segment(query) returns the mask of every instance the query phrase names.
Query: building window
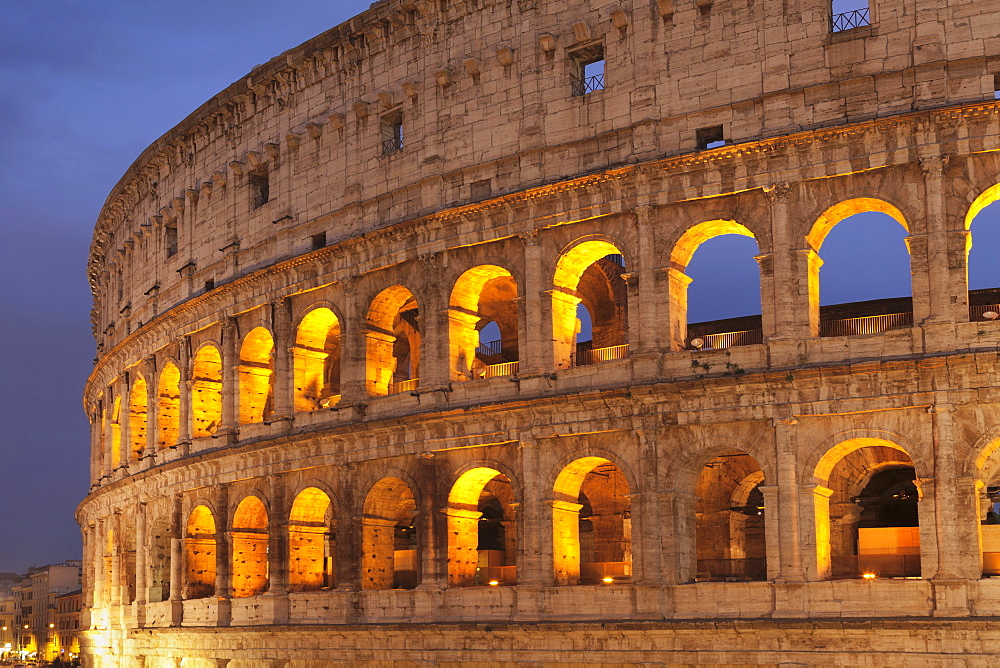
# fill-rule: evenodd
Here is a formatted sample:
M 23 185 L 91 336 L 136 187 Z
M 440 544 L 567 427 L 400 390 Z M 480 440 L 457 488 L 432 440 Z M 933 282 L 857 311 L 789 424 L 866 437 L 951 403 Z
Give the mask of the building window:
M 726 142 L 724 137 L 723 126 L 720 125 L 697 129 L 696 133 L 696 144 L 697 150 L 703 150 L 717 148 L 725 145 Z
M 263 167 L 255 170 L 249 174 L 249 181 L 252 209 L 256 209 L 261 207 L 269 201 L 269 175 L 267 169 Z
M 311 236 L 311 244 L 313 250 L 317 250 L 321 249 L 325 247 L 327 243 L 326 232 L 322 232 Z
M 387 113 L 382 119 L 381 131 L 382 133 L 382 155 L 391 155 L 401 150 L 404 145 L 403 120 L 401 111 Z
M 165 234 L 165 239 L 166 253 L 167 257 L 171 257 L 177 254 L 178 250 L 178 234 L 176 225 L 168 225 L 164 228 Z
M 870 7 L 867 0 L 832 0 L 831 32 L 835 33 L 871 25 Z
M 598 44 L 577 50 L 570 55 L 573 62 L 572 83 L 572 91 L 574 96 L 582 96 L 605 88 L 605 61 L 603 45 Z
M 1000 74 L 996 74 L 994 77 L 994 99 L 1000 100 Z

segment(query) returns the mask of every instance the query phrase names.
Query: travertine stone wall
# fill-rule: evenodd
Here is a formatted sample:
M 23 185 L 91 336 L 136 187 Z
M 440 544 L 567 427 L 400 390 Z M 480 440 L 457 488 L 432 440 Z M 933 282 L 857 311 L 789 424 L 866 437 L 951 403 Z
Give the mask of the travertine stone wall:
M 1000 9 L 974 0 L 877 0 L 870 25 L 832 34 L 827 0 L 434 1 L 382 0 L 365 13 L 251 71 L 147 149 L 112 192 L 96 226 L 89 267 L 98 358 L 83 397 L 92 425 L 91 491 L 78 510 L 85 548 L 86 654 L 91 665 L 317 665 L 369 661 L 727 664 L 938 665 L 960 652 L 972 666 L 992 647 L 985 619 L 1000 613 L 1000 583 L 990 578 L 986 497 L 1000 467 L 1000 394 L 996 393 L 1000 323 L 970 316 L 967 271 L 971 219 L 1000 196 L 1000 104 L 994 100 L 1000 53 Z M 873 334 L 822 336 L 818 297 L 821 242 L 836 223 L 860 211 L 884 212 L 906 229 L 912 274 L 912 311 Z M 761 277 L 761 332 L 698 350 L 687 335 L 687 264 L 699 244 L 723 233 L 754 238 Z M 910 578 L 840 578 L 856 547 L 856 496 L 880 470 L 911 470 L 918 496 L 919 556 Z M 501 511 L 503 557 L 488 571 L 474 535 L 489 497 Z M 604 88 L 574 96 L 580 61 L 596 53 L 606 57 Z M 508 359 L 474 362 L 479 326 L 496 320 Z M 575 314 L 581 302 L 595 316 L 593 350 L 579 347 Z M 717 576 L 712 562 L 761 561 L 760 576 Z M 721 125 L 725 146 L 699 150 L 696 131 Z M 762 517 L 733 516 L 756 489 L 763 500 Z

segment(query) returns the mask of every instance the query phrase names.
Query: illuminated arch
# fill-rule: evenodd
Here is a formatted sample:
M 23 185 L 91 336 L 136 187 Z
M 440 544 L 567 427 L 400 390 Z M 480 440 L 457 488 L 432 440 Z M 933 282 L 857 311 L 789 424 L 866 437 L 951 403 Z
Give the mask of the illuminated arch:
M 813 250 L 818 252 L 829 233 L 837 224 L 847 218 L 860 213 L 881 213 L 887 215 L 901 225 L 906 232 L 910 233 L 909 226 L 901 211 L 895 206 L 881 199 L 865 197 L 859 197 L 842 201 L 825 210 L 813 224 L 805 239 Z
M 390 476 L 380 480 L 373 485 L 365 497 L 362 524 L 362 589 L 413 588 L 417 583 L 418 565 L 418 546 L 415 526 L 416 504 L 412 488 L 401 478 Z
M 180 371 L 172 361 L 168 361 L 160 371 L 157 390 L 157 408 L 156 415 L 158 438 L 158 449 L 173 447 L 177 444 L 179 437 L 180 415 Z
M 694 519 L 695 557 L 695 573 L 697 579 L 719 581 L 767 579 L 764 502 L 763 496 L 758 487 L 766 480 L 761 466 L 753 456 L 740 450 L 724 450 L 704 461 L 694 488 L 694 506 L 687 510 Z
M 148 421 L 148 396 L 147 383 L 141 375 L 136 374 L 129 395 L 129 452 L 131 461 L 136 461 L 142 458 L 146 445 L 146 437 Z
M 671 340 L 671 347 L 678 349 L 686 348 L 688 336 L 688 290 L 691 280 L 686 271 L 695 253 L 702 244 L 714 238 L 726 235 L 736 235 L 753 239 L 756 243 L 757 239 L 751 230 L 733 220 L 716 219 L 702 222 L 687 229 L 676 242 L 671 252 L 668 274 L 668 291 Z
M 574 460 L 562 469 L 554 481 L 552 508 L 553 566 L 557 584 L 595 583 L 610 578 L 615 581 L 630 581 L 632 572 L 631 506 L 629 499 L 629 482 L 621 468 L 605 457 L 590 455 Z M 592 531 L 592 556 L 583 554 L 581 535 L 583 528 Z M 589 505 L 592 514 L 588 517 L 581 516 L 581 512 Z
M 218 348 L 213 344 L 205 344 L 196 351 L 192 364 L 191 415 L 191 435 L 196 438 L 210 436 L 215 433 L 221 423 L 222 409 L 222 359 Z
M 263 502 L 256 496 L 251 495 L 243 498 L 234 512 L 232 522 L 232 544 L 231 567 L 233 598 L 254 596 L 264 593 L 268 587 L 268 512 Z
M 882 556 L 866 547 L 875 531 L 857 528 L 864 507 L 854 502 L 879 475 L 898 471 L 904 476 L 916 477 L 916 467 L 908 450 L 894 441 L 876 436 L 860 435 L 837 442 L 820 457 L 813 469 L 813 475 L 818 484 L 814 495 L 816 556 L 817 575 L 826 578 L 858 577 L 865 570 L 883 571 L 883 575 L 920 576 L 919 526 L 908 523 L 885 525 L 889 541 L 900 541 L 897 554 Z
M 185 532 L 184 589 L 184 597 L 188 599 L 206 598 L 215 595 L 216 573 L 216 524 L 214 514 L 206 505 L 198 505 L 189 514 Z
M 240 407 L 239 411 L 241 424 L 259 423 L 265 420 L 272 410 L 273 378 L 273 356 L 274 342 L 270 332 L 265 327 L 256 327 L 246 335 L 240 348 L 239 377 Z
M 341 326 L 337 315 L 328 307 L 316 307 L 303 316 L 296 331 L 295 345 L 293 349 L 294 403 L 296 412 L 311 411 L 335 404 L 340 397 Z
M 513 495 L 509 478 L 498 470 L 488 466 L 478 466 L 462 472 L 451 488 L 446 512 L 448 527 L 448 577 L 450 586 L 465 586 L 477 583 L 514 584 L 515 529 L 512 519 Z M 486 505 L 491 510 L 498 505 L 501 517 L 487 517 L 484 512 Z M 497 543 L 487 545 L 487 541 Z
M 986 208 L 992 204 L 1000 200 L 1000 183 L 988 187 L 978 196 L 969 207 L 964 220 L 964 230 L 970 230 L 975 218 Z
M 593 325 L 592 348 L 616 352 L 596 357 L 591 356 L 591 361 L 604 358 L 615 359 L 625 355 L 624 349 L 618 347 L 628 345 L 628 315 L 627 292 L 624 282 L 622 269 L 607 261 L 608 256 L 625 256 L 617 245 L 605 238 L 591 238 L 575 243 L 565 250 L 557 261 L 553 277 L 552 305 L 553 349 L 556 368 L 565 368 L 582 362 L 577 353 L 577 308 L 583 302 L 590 314 Z
M 468 380 L 480 372 L 485 374 L 487 365 L 502 363 L 490 359 L 477 361 L 477 347 L 488 342 L 480 341 L 479 330 L 488 322 L 496 322 L 501 334 L 500 348 L 503 362 L 518 361 L 518 328 L 517 285 L 511 273 L 505 268 L 495 265 L 479 265 L 464 272 L 457 280 L 452 290 L 449 302 L 449 360 L 452 380 Z
M 292 505 L 289 517 L 288 537 L 289 543 L 289 591 L 307 591 L 333 587 L 335 571 L 333 561 L 335 550 L 331 499 L 326 492 L 316 487 L 307 487 L 298 493 Z
M 415 386 L 419 379 L 421 338 L 418 317 L 419 313 L 417 301 L 411 292 L 403 286 L 396 285 L 385 289 L 376 296 L 369 309 L 366 319 L 366 385 L 369 393 L 376 396 L 386 395 L 400 387 L 410 389 L 409 385 Z

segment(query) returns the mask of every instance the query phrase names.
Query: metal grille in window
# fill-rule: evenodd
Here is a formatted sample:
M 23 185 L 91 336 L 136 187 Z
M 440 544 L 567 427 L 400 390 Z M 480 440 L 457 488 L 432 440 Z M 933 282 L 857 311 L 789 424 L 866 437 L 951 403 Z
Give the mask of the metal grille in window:
M 403 145 L 401 137 L 395 137 L 395 136 L 383 140 L 382 145 L 382 155 L 388 155 L 394 153 L 402 149 Z
M 581 96 L 593 92 L 604 89 L 604 73 L 592 76 L 579 78 L 573 81 L 573 96 Z
M 870 25 L 870 8 L 865 8 L 842 13 L 833 14 L 832 19 L 832 32 L 840 32 L 856 28 Z

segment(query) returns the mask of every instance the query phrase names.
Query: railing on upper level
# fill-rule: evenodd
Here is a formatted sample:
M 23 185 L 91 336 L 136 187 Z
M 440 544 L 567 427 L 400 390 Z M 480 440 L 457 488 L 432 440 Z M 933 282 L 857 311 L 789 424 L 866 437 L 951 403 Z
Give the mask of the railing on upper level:
M 984 304 L 982 305 L 970 305 L 969 309 L 970 317 L 970 321 L 990 321 L 997 320 L 1000 315 L 1000 304 Z
M 871 25 L 870 16 L 870 7 L 841 13 L 833 14 L 831 24 L 831 32 L 841 32 L 852 29 Z
M 842 336 L 872 334 L 877 334 L 896 329 L 908 328 L 913 326 L 913 316 L 912 312 L 866 316 L 833 320 L 821 321 L 820 326 L 820 335 L 825 337 L 830 336 Z
M 758 329 L 708 334 L 690 339 L 689 344 L 692 348 L 703 350 L 720 350 L 736 346 L 759 344 L 763 343 L 763 331 Z
M 393 394 L 417 390 L 419 378 L 412 379 L 396 382 L 389 383 L 388 388 L 388 394 Z
M 608 361 L 624 359 L 628 356 L 629 348 L 629 344 L 628 344 L 578 351 L 576 355 L 575 366 L 581 366 L 599 363 Z
M 519 366 L 519 361 L 514 361 L 488 365 L 480 371 L 479 378 L 493 378 L 514 375 L 518 372 Z
M 489 357 L 501 354 L 502 350 L 502 340 L 496 340 L 483 343 L 480 343 L 476 350 L 477 356 L 484 357 Z
M 573 80 L 573 96 L 581 96 L 593 92 L 604 89 L 604 73 L 592 76 Z

